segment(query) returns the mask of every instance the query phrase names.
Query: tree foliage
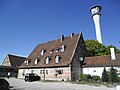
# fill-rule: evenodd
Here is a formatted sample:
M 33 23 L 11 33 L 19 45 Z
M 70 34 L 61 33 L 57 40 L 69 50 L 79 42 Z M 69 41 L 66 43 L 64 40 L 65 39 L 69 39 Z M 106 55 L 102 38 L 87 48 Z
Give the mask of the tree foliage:
M 109 78 L 108 72 L 107 72 L 105 68 L 104 69 L 102 75 L 102 81 L 104 82 L 108 82 Z
M 116 69 L 112 67 L 107 71 L 106 71 L 105 67 L 102 74 L 102 80 L 103 82 L 107 82 L 108 84 L 108 82 L 111 83 L 115 83 L 120 81 L 120 78 L 117 73 L 117 69 Z
M 97 56 L 106 55 L 107 54 L 106 51 L 106 47 L 98 42 L 99 41 L 91 40 L 86 40 L 85 42 L 87 50 L 88 50 L 88 54 L 91 56 Z
M 107 46 L 104 45 L 95 40 L 85 40 L 86 47 L 88 51 L 88 54 L 91 56 L 99 56 L 106 55 L 110 55 L 110 48 L 113 47 L 115 48 L 115 50 L 116 54 L 120 54 L 120 50 L 118 49 L 114 46 L 111 45 Z
M 107 55 L 111 54 L 110 53 L 110 48 L 114 48 L 115 49 L 115 53 L 118 54 L 120 54 L 120 50 L 115 47 L 116 46 L 110 45 L 109 46 L 108 45 L 106 49 L 107 51 Z
M 116 82 L 118 81 L 117 69 L 114 69 L 112 66 L 109 71 L 109 82 L 113 82 L 111 83 Z

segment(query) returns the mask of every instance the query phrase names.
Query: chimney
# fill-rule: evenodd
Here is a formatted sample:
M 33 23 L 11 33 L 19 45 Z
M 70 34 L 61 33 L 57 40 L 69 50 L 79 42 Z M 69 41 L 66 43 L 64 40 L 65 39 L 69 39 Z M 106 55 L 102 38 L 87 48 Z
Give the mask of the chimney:
M 74 33 L 71 33 L 71 39 L 74 35 Z
M 64 35 L 61 35 L 61 43 L 64 39 Z
M 110 48 L 111 58 L 111 60 L 115 60 L 116 59 L 115 55 L 115 51 L 114 48 Z

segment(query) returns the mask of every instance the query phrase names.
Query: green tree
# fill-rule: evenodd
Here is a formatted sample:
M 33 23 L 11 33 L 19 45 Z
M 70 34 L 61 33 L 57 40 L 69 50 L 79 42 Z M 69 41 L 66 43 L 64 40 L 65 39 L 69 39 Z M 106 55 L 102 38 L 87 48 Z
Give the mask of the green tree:
M 120 50 L 114 46 L 113 45 L 109 45 L 109 47 L 108 45 L 106 49 L 107 51 L 107 55 L 110 55 L 110 48 L 114 48 L 115 49 L 115 53 L 118 54 L 120 54 Z
M 120 50 L 114 46 L 112 45 L 107 46 L 107 47 L 104 45 L 95 40 L 85 40 L 86 47 L 89 55 L 92 56 L 99 56 L 106 55 L 110 55 L 110 48 L 112 48 L 112 46 L 115 50 L 115 54 L 120 54 Z
M 105 68 L 104 69 L 102 75 L 102 81 L 104 82 L 108 82 L 109 78 L 108 72 L 107 72 Z
M 114 83 L 118 81 L 117 69 L 114 69 L 112 66 L 109 71 L 109 82 Z
M 103 45 L 97 41 L 93 40 L 86 40 L 85 42 L 87 50 L 88 50 L 88 54 L 91 56 L 96 56 L 107 55 L 106 46 Z

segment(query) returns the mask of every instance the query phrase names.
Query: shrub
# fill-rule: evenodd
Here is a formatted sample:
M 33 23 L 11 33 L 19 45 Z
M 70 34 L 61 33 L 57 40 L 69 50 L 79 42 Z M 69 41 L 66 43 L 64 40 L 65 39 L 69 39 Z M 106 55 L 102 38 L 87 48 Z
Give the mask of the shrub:
M 85 81 L 87 81 L 92 78 L 91 75 L 87 74 L 80 74 L 80 80 Z
M 102 81 L 104 82 L 108 82 L 109 78 L 108 72 L 107 72 L 105 68 L 104 69 L 102 75 Z
M 89 74 L 80 74 L 80 80 L 85 81 L 96 81 L 100 80 L 100 77 L 98 76 L 92 76 Z
M 109 82 L 114 83 L 118 81 L 117 69 L 114 69 L 112 66 L 109 71 Z
M 92 80 L 98 81 L 99 79 L 100 81 L 100 77 L 98 76 L 92 76 Z
M 92 79 L 92 76 L 89 74 L 87 74 L 86 77 L 88 79 Z
M 84 74 L 80 74 L 80 80 L 82 80 L 86 77 L 84 77 L 85 75 Z

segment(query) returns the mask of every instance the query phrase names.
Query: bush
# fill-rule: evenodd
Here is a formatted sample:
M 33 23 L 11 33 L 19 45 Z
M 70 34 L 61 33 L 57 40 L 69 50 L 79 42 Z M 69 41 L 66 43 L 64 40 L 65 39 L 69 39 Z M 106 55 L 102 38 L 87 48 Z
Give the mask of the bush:
M 102 74 L 102 80 L 103 82 L 112 83 L 116 83 L 120 81 L 120 77 L 118 77 L 117 73 L 117 69 L 116 69 L 112 67 L 108 70 L 110 71 L 106 71 L 105 67 Z
M 85 78 L 85 74 L 80 74 L 80 80 L 83 80 Z
M 100 77 L 98 76 L 92 76 L 89 74 L 80 74 L 80 80 L 85 81 L 96 81 L 100 80 Z
M 87 78 L 88 80 L 93 78 L 92 77 L 90 74 L 87 74 L 86 76 L 86 80 Z
M 87 80 L 91 79 L 91 75 L 87 74 L 80 74 L 80 80 L 85 81 L 89 81 Z
M 109 82 L 114 83 L 116 83 L 118 80 L 117 69 L 114 69 L 112 66 L 109 71 Z
M 100 81 L 100 77 L 98 76 L 92 76 L 92 80 L 98 81 L 99 79 Z
M 107 72 L 105 68 L 104 69 L 102 75 L 102 81 L 104 82 L 108 82 L 109 78 L 108 72 Z

